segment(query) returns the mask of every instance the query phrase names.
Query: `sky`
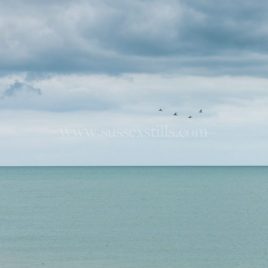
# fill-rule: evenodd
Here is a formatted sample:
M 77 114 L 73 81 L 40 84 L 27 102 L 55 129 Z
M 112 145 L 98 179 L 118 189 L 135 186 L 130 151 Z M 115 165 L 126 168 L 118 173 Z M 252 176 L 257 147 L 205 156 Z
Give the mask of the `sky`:
M 239 0 L 235 1 L 195 0 L 86 0 L 12 0 L 8 1 L 0 0 L 0 166 L 27 165 L 33 166 L 54 165 L 268 165 L 268 16 L 268 1 Z

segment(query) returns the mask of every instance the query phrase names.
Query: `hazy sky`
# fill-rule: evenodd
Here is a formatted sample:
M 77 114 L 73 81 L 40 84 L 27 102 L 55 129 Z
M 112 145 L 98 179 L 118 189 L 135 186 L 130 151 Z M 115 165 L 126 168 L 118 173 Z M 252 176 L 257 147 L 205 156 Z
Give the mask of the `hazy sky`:
M 264 165 L 268 163 L 268 2 L 263 0 L 254 1 L 170 0 L 84 0 L 12 0 L 8 1 L 0 0 L 0 165 Z M 175 112 L 179 113 L 177 117 L 171 115 Z M 157 112 L 161 106 L 164 112 Z M 204 113 L 197 113 L 202 108 Z

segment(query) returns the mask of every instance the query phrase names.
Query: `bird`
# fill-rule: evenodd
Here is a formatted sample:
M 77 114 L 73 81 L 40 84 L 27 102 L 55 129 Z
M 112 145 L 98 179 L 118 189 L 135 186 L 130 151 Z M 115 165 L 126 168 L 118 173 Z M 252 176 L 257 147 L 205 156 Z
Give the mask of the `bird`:
M 177 116 L 177 115 L 176 111 L 173 115 L 173 116 Z
M 157 111 L 162 112 L 163 110 L 161 108 Z
M 193 117 L 191 115 L 187 117 L 190 119 Z
M 200 108 L 199 113 L 203 113 L 203 110 L 201 109 Z

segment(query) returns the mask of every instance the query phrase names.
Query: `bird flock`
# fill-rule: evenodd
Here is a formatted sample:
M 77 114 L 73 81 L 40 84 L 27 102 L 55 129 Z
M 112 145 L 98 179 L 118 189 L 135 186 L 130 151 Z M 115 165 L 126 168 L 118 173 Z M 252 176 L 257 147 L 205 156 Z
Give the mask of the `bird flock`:
M 201 109 L 197 112 L 200 114 L 203 113 L 203 109 Z M 173 116 L 178 116 L 178 114 L 179 113 L 175 112 L 174 111 Z M 193 117 L 194 116 L 190 115 L 189 114 L 188 119 L 192 119 Z M 158 109 L 159 112 L 163 112 L 163 109 L 161 108 Z

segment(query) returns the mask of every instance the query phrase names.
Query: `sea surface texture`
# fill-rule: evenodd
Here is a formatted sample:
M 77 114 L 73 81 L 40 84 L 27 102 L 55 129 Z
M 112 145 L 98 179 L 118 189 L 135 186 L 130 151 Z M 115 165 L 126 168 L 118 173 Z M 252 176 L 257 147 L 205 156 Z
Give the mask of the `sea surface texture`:
M 176 268 L 268 268 L 268 168 L 264 167 L 63 167 L 15 168 L 1 167 L 0 172 L 0 268 L 7 268 Z

